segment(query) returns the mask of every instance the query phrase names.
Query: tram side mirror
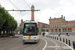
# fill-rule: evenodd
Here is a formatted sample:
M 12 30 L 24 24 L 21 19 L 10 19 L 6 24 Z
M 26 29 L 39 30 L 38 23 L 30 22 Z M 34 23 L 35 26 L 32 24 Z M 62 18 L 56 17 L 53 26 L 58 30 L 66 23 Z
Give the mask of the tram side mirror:
M 35 29 L 38 30 L 38 28 Z
M 36 28 L 37 32 L 39 32 L 38 29 L 39 28 Z
M 24 27 L 22 32 L 23 34 L 24 32 Z

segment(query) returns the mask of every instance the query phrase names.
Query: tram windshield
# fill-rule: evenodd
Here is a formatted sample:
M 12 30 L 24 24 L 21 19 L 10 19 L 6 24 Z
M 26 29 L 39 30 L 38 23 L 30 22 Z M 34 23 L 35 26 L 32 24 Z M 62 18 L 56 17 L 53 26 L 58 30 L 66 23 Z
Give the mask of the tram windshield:
M 37 32 L 36 28 L 37 30 L 37 24 L 35 23 L 25 23 L 24 26 L 24 31 L 23 35 L 36 35 L 36 30 Z

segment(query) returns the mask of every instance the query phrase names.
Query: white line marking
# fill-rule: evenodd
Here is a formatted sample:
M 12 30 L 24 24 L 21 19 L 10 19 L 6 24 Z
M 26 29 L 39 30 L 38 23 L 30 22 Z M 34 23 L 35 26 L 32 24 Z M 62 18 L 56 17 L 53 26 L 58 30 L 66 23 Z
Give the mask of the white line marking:
M 58 44 L 52 40 L 51 39 L 48 41 L 52 41 L 55 45 L 56 44 L 57 47 L 58 45 Z M 47 37 L 46 39 L 48 39 Z
M 45 50 L 45 49 L 47 45 L 47 41 L 44 39 L 43 39 L 46 43 L 43 49 L 41 50 Z
M 60 48 L 60 46 L 46 46 L 49 48 Z

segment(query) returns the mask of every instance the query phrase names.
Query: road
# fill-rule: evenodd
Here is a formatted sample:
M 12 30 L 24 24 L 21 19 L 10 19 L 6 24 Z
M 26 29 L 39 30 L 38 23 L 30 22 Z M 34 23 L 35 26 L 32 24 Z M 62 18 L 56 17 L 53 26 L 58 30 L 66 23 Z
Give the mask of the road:
M 42 37 L 39 35 L 40 38 L 38 43 L 37 44 L 35 43 L 31 43 L 23 44 L 22 38 L 23 36 L 21 34 L 19 38 L 13 38 L 11 37 L 7 38 L 3 39 L 5 38 L 0 38 L 0 50 L 73 50 L 70 48 L 65 44 L 60 41 L 52 39 L 47 37 L 43 37 L 42 35 Z

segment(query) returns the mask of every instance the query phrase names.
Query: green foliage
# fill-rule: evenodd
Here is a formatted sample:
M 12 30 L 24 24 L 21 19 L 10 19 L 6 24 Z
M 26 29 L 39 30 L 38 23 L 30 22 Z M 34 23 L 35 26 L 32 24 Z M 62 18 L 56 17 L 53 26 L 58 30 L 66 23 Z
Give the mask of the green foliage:
M 7 32 L 10 28 L 11 31 L 16 29 L 17 27 L 17 21 L 7 12 L 9 11 L 5 11 L 5 8 L 0 5 L 0 30 L 7 30 Z

